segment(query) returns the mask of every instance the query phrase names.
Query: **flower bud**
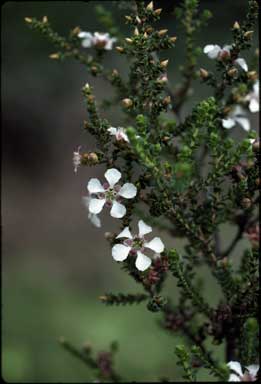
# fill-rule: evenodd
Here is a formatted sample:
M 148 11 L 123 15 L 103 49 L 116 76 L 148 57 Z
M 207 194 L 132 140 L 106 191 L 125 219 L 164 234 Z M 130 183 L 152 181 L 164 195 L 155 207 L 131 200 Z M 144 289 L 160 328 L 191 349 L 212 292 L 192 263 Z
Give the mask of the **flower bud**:
M 250 208 L 252 204 L 252 203 L 251 199 L 247 198 L 243 198 L 241 202 L 242 207 L 246 209 Z
M 233 77 L 238 73 L 238 70 L 234 67 L 232 68 L 227 72 L 228 76 Z
M 175 43 L 177 39 L 177 37 L 175 36 L 171 37 L 169 39 L 171 43 Z
M 168 60 L 164 60 L 160 62 L 160 65 L 162 68 L 166 68 L 168 65 L 169 60 L 167 59 Z
M 134 31 L 134 35 L 137 36 L 139 35 L 139 31 L 137 27 L 135 27 Z
M 115 48 L 119 53 L 123 53 L 124 52 L 124 48 L 119 46 L 116 46 Z
M 131 99 L 127 98 L 126 98 L 122 100 L 122 103 L 124 107 L 129 108 L 133 105 L 133 103 Z
M 76 27 L 72 30 L 72 35 L 77 36 L 78 36 L 78 35 L 81 31 L 79 27 L 78 26 Z
M 159 8 L 155 10 L 154 13 L 157 17 L 158 16 L 161 14 L 162 10 L 162 8 Z
M 98 68 L 96 66 L 92 66 L 91 69 L 91 73 L 94 75 L 96 75 L 98 71 Z
M 145 31 L 143 36 L 145 36 L 143 37 L 147 39 L 148 37 L 148 35 L 146 31 Z
M 260 141 L 256 141 L 252 144 L 252 148 L 253 152 L 258 153 L 260 150 Z
M 26 17 L 24 18 L 25 22 L 30 23 L 32 23 L 32 18 Z
M 152 1 L 147 5 L 146 9 L 152 11 L 153 9 L 153 1 Z
M 112 232 L 105 232 L 104 236 L 106 240 L 111 241 L 113 240 L 114 236 Z
M 54 54 L 50 54 L 49 57 L 51 59 L 57 60 L 61 58 L 60 57 L 59 53 L 52 53 Z
M 169 29 L 163 29 L 157 32 L 160 37 L 161 37 L 167 34 L 168 30 Z
M 97 154 L 94 152 L 90 152 L 92 153 L 89 153 L 88 157 L 90 161 L 94 164 L 98 163 L 98 159 L 99 161 Z
M 243 36 L 247 39 L 250 40 L 251 39 L 254 32 L 255 31 L 249 31 L 245 32 Z
M 95 99 L 96 98 L 92 95 L 88 95 L 87 97 L 87 101 L 91 104 L 93 104 Z
M 240 29 L 240 25 L 236 20 L 235 23 L 233 25 L 233 30 L 239 30 Z
M 201 78 L 204 79 L 208 78 L 209 76 L 209 72 L 203 68 L 200 68 L 199 73 Z
M 130 44 L 134 43 L 132 42 L 134 41 L 130 38 L 125 38 L 125 41 Z
M 112 74 L 112 76 L 117 77 L 119 76 L 119 71 L 118 73 L 117 69 L 113 69 Z
M 166 96 L 162 101 L 162 104 L 165 105 L 165 106 L 170 104 L 171 102 L 171 97 L 170 96 Z
M 146 31 L 149 35 L 153 30 L 153 28 L 151 27 L 147 27 L 146 30 Z
M 42 21 L 43 23 L 47 23 L 48 21 L 48 20 L 47 16 L 43 16 Z
M 247 76 L 249 79 L 255 81 L 253 80 L 257 80 L 258 76 L 256 71 L 249 71 L 248 73 L 247 71 Z
M 128 15 L 127 16 L 126 14 L 125 19 L 130 22 L 132 21 L 132 17 Z
M 143 23 L 142 22 L 140 18 L 138 17 L 140 16 L 136 16 L 136 22 L 139 24 Z

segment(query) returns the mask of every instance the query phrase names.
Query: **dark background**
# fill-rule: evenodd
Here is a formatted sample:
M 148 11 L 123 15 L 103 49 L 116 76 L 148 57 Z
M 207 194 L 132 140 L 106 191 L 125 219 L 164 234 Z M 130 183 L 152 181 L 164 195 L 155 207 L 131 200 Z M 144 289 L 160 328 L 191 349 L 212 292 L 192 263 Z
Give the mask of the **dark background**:
M 111 88 L 100 80 L 95 80 L 87 74 L 83 67 L 72 61 L 57 63 L 47 57 L 56 50 L 37 33 L 30 30 L 25 24 L 24 17 L 42 17 L 46 14 L 53 27 L 61 34 L 66 36 L 70 29 L 78 25 L 85 31 L 105 31 L 95 16 L 95 6 L 101 3 L 113 12 L 117 24 L 126 35 L 131 34 L 122 16 L 128 13 L 128 1 L 119 9 L 115 2 L 105 1 L 81 2 L 77 1 L 15 2 L 4 3 L 2 10 L 2 105 L 3 109 L 2 152 L 2 187 L 3 321 L 3 377 L 8 382 L 83 382 L 92 378 L 85 366 L 62 350 L 57 341 L 61 334 L 79 346 L 88 340 L 97 349 L 106 349 L 111 341 L 118 340 L 121 345 L 117 365 L 129 380 L 158 380 L 159 376 L 181 377 L 179 369 L 175 366 L 174 347 L 180 341 L 178 337 L 171 338 L 158 327 L 159 315 L 148 312 L 144 306 L 117 308 L 104 307 L 97 297 L 107 291 L 138 292 L 139 289 L 111 258 L 110 248 L 104 238 L 104 232 L 117 229 L 117 221 L 104 214 L 102 218 L 103 227 L 101 231 L 91 225 L 80 197 L 85 194 L 88 179 L 93 176 L 102 177 L 104 168 L 81 168 L 76 176 L 73 172 L 71 152 L 81 144 L 86 152 L 95 149 L 92 138 L 83 130 L 83 121 L 86 116 L 80 89 L 87 81 L 94 85 L 98 102 L 105 95 L 109 97 L 112 93 Z M 213 11 L 214 17 L 199 38 L 201 46 L 211 43 L 225 44 L 230 42 L 230 29 L 235 20 L 241 21 L 246 11 L 246 0 L 204 1 L 200 5 Z M 184 43 L 181 31 L 171 13 L 178 1 L 166 1 L 155 4 L 165 9 L 160 24 L 161 28 L 169 28 L 171 35 L 178 35 L 177 47 L 168 53 L 170 60 L 168 75 L 171 83 L 176 85 L 179 80 L 178 68 L 184 58 Z M 127 62 L 114 51 L 108 52 L 106 60 L 108 67 L 117 68 L 123 73 L 127 73 Z M 209 88 L 196 84 L 187 110 L 198 100 L 210 94 Z M 209 281 L 206 296 L 215 304 L 219 294 L 218 288 Z M 115 127 L 121 125 L 121 115 L 110 110 L 103 113 Z M 182 242 L 161 235 L 167 245 L 182 246 Z M 214 64 L 203 56 L 200 64 L 209 67 Z M 171 281 L 168 286 L 174 296 L 177 289 L 175 283 Z M 236 127 L 232 134 L 240 138 L 245 134 Z M 232 236 L 233 228 L 226 229 L 226 242 Z M 219 356 L 223 360 L 223 346 L 217 348 Z

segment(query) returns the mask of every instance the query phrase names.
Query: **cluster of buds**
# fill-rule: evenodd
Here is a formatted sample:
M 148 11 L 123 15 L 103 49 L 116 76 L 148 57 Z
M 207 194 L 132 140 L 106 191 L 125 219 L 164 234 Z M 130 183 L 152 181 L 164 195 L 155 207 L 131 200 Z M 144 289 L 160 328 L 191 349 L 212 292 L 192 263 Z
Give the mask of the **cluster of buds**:
M 147 275 L 143 280 L 143 284 L 147 287 L 151 287 L 152 285 L 156 285 L 162 278 L 164 274 L 168 271 L 169 265 L 168 259 L 165 255 L 161 257 L 156 257 L 152 266 L 149 270 Z
M 95 152 L 92 152 L 88 153 L 83 153 L 81 159 L 81 164 L 86 165 L 95 165 L 99 162 L 99 158 L 97 154 Z
M 104 352 L 102 351 L 98 353 L 98 354 L 96 362 L 102 378 L 110 378 L 112 374 L 112 356 L 110 352 Z

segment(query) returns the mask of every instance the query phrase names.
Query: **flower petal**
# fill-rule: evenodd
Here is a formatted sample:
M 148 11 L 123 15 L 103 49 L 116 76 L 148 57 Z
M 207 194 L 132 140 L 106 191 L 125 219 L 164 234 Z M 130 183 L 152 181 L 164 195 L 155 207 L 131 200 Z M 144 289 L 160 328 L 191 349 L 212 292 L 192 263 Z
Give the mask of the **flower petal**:
M 151 263 L 152 263 L 151 259 L 139 251 L 137 253 L 137 258 L 135 264 L 136 268 L 141 271 L 143 271 L 150 267 Z
M 138 224 L 139 230 L 139 236 L 141 236 L 141 237 L 148 233 L 152 232 L 152 228 L 143 222 L 143 220 L 139 220 Z
M 221 50 L 221 47 L 217 45 L 207 45 L 206 47 L 205 45 L 203 52 L 211 59 L 216 59 Z
M 95 193 L 103 192 L 105 191 L 103 186 L 102 186 L 100 182 L 97 178 L 94 178 L 90 179 L 88 183 L 87 188 L 90 194 Z
M 116 135 L 117 131 L 117 128 L 113 127 L 111 127 L 107 129 L 108 131 L 108 133 L 109 131 L 111 135 Z
M 149 242 L 144 244 L 144 247 L 148 248 L 152 250 L 157 253 L 160 253 L 164 251 L 164 245 L 162 241 L 159 237 L 156 237 Z
M 255 379 L 257 374 L 257 373 L 259 369 L 259 365 L 255 364 L 247 366 L 246 367 L 252 377 L 253 376 Z
M 91 197 L 89 204 L 89 212 L 95 214 L 96 214 L 100 213 L 103 208 L 104 205 L 106 201 L 105 199 L 92 199 Z
M 245 131 L 249 131 L 250 129 L 250 122 L 248 118 L 242 117 L 236 117 L 235 120 Z
M 121 218 L 126 214 L 126 210 L 125 206 L 121 204 L 116 201 L 114 201 L 110 212 L 111 216 L 115 218 Z
M 117 244 L 113 246 L 112 251 L 112 257 L 117 261 L 121 261 L 125 260 L 128 256 L 129 253 L 131 249 L 131 247 L 128 247 L 122 244 Z
M 239 66 L 246 72 L 248 71 L 248 66 L 245 60 L 246 59 L 240 58 L 237 59 L 233 62 L 235 63 Z
M 137 193 L 137 189 L 135 185 L 131 183 L 125 183 L 121 188 L 117 194 L 127 199 L 130 199 L 135 197 Z
M 230 118 L 225 118 L 227 119 L 222 119 L 222 126 L 227 129 L 228 129 L 232 128 L 235 124 L 235 121 L 234 120 Z
M 231 382 L 240 382 L 241 380 L 239 376 L 235 374 L 230 374 L 228 381 Z
M 104 175 L 110 186 L 111 187 L 112 187 L 118 182 L 121 177 L 121 174 L 117 169 L 113 168 L 108 170 L 107 170 Z
M 127 238 L 131 239 L 133 238 L 131 233 L 129 229 L 129 227 L 125 227 L 122 232 L 121 231 L 119 235 L 117 235 L 116 239 L 119 238 Z
M 240 363 L 236 361 L 231 361 L 227 364 L 228 366 L 228 367 L 240 376 L 243 376 L 242 368 Z
M 100 228 L 101 226 L 101 221 L 99 217 L 95 214 L 89 213 L 88 218 L 95 227 Z
M 254 113 L 259 111 L 259 104 L 258 100 L 257 100 L 253 98 L 250 101 L 249 106 L 249 110 Z

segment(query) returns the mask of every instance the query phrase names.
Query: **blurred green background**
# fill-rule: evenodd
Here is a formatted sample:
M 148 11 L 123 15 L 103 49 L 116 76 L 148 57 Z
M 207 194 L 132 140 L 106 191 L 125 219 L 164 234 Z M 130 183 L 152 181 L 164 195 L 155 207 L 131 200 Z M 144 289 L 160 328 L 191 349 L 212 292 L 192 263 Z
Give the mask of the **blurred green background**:
M 103 232 L 117 230 L 117 223 L 107 215 L 102 216 L 103 230 L 95 229 L 87 219 L 87 213 L 81 202 L 81 196 L 85 194 L 88 179 L 93 176 L 102 177 L 104 171 L 103 167 L 91 168 L 83 167 L 75 176 L 72 165 L 72 152 L 79 144 L 86 151 L 95 149 L 93 140 L 83 129 L 83 121 L 86 116 L 80 89 L 87 81 L 95 86 L 95 92 L 98 100 L 111 95 L 111 88 L 100 80 L 95 80 L 87 74 L 85 69 L 73 61 L 58 63 L 48 59 L 48 55 L 56 51 L 48 42 L 27 27 L 24 22 L 24 17 L 47 15 L 54 28 L 63 35 L 76 25 L 87 31 L 105 31 L 95 15 L 95 6 L 102 3 L 105 7 L 112 10 L 118 26 L 127 36 L 130 32 L 122 16 L 127 13 L 129 2 L 124 2 L 120 8 L 115 1 L 99 1 L 82 2 L 78 1 L 14 2 L 4 3 L 2 10 L 2 104 L 3 108 L 2 153 L 2 252 L 3 256 L 2 295 L 3 305 L 2 309 L 3 377 L 6 382 L 85 382 L 93 379 L 87 368 L 64 351 L 56 341 L 63 336 L 79 346 L 88 341 L 98 350 L 107 348 L 111 341 L 118 340 L 120 345 L 116 366 L 129 381 L 158 381 L 160 377 L 168 376 L 177 380 L 181 377 L 180 369 L 175 366 L 174 347 L 180 339 L 163 332 L 157 323 L 161 315 L 149 313 L 144 304 L 134 307 L 105 307 L 97 297 L 107 291 L 124 292 L 139 292 L 140 290 L 112 259 L 109 246 L 103 236 Z M 200 46 L 210 43 L 229 43 L 231 26 L 236 19 L 240 22 L 246 12 L 246 0 L 206 1 L 200 3 L 213 12 L 214 17 L 200 37 Z M 179 1 L 156 2 L 157 7 L 164 7 L 164 13 L 160 24 L 162 28 L 169 28 L 171 35 L 178 35 L 177 47 L 169 52 L 170 64 L 168 75 L 172 85 L 179 81 L 178 68 L 184 57 L 182 33 L 170 13 Z M 115 52 L 108 52 L 106 59 L 107 65 L 123 73 L 127 73 L 127 62 Z M 209 88 L 197 84 L 188 107 L 210 93 Z M 110 110 L 102 112 L 115 127 L 121 125 L 119 112 Z M 209 300 L 218 299 L 219 289 L 209 281 L 207 293 Z M 167 238 L 161 234 L 167 245 L 182 246 L 182 242 Z M 174 297 L 177 291 L 175 281 L 170 281 L 168 286 Z M 208 66 L 213 64 L 203 56 L 201 65 Z M 227 233 L 227 242 L 232 235 L 232 230 Z M 238 138 L 243 135 L 237 127 Z M 222 358 L 222 345 L 218 350 Z

